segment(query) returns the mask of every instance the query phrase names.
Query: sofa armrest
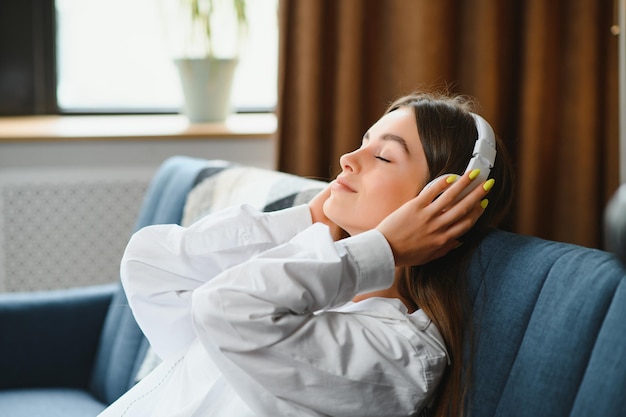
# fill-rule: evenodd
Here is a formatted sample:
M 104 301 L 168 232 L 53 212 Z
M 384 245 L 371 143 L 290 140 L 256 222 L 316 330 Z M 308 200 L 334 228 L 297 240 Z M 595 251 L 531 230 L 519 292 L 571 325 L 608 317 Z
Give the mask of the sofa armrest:
M 2 335 L 0 345 L 0 367 L 2 374 L 0 381 L 0 389 L 43 386 L 87 387 L 92 370 L 95 356 L 103 324 L 113 293 L 119 288 L 119 284 L 105 285 L 63 290 L 27 293 L 10 293 L 0 294 L 0 331 Z

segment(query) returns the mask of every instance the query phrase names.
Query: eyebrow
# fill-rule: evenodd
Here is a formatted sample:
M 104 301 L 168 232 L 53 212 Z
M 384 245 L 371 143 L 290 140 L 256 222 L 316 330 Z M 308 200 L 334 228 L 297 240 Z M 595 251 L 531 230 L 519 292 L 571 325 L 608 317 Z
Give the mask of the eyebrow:
M 393 141 L 399 143 L 407 154 L 410 155 L 410 152 L 406 141 L 401 137 L 390 133 L 385 133 L 381 138 L 382 140 L 387 141 Z M 366 132 L 363 138 L 369 140 L 369 132 L 370 131 Z

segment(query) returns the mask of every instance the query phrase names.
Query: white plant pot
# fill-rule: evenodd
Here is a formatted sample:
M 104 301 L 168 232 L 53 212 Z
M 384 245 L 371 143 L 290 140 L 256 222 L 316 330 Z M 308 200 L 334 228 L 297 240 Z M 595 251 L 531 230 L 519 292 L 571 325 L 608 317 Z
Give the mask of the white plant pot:
M 208 122 L 217 122 L 224 121 L 231 112 L 231 95 L 233 78 L 237 63 L 237 58 L 218 58 L 209 57 L 205 58 L 183 58 L 174 60 L 179 72 L 184 99 L 184 112 L 191 123 Z

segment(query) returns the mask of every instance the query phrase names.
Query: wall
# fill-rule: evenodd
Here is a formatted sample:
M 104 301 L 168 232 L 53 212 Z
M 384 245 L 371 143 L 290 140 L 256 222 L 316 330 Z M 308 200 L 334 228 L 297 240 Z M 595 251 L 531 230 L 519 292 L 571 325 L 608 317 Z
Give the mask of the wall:
M 118 280 L 119 262 L 126 244 L 133 230 L 136 217 L 150 179 L 160 164 L 169 156 L 186 155 L 211 159 L 226 159 L 249 165 L 270 169 L 275 167 L 275 148 L 272 136 L 265 133 L 258 137 L 192 138 L 104 140 L 22 140 L 0 141 L 0 292 L 55 289 L 112 282 Z

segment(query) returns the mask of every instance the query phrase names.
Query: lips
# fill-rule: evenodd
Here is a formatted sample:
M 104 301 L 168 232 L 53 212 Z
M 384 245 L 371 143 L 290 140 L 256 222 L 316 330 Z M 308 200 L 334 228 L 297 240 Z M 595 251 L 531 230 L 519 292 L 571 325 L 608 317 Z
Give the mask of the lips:
M 355 189 L 346 182 L 344 178 L 339 177 L 338 176 L 333 185 L 335 189 L 356 193 Z

